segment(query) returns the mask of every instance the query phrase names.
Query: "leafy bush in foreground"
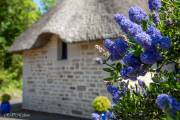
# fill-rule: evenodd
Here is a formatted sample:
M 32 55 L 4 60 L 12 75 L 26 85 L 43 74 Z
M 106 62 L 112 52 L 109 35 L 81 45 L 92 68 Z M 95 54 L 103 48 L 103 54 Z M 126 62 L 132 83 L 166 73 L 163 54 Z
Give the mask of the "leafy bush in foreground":
M 126 35 L 120 38 L 113 40 L 108 39 L 104 41 L 104 46 L 109 53 L 104 53 L 106 59 L 98 59 L 99 63 L 105 63 L 108 67 L 103 69 L 111 75 L 109 77 L 104 79 L 107 83 L 107 88 L 110 92 L 113 98 L 115 104 L 112 109 L 113 112 L 116 118 L 112 119 L 119 120 L 117 119 L 129 120 L 140 119 L 147 120 L 154 119 L 152 120 L 169 119 L 178 120 L 180 117 L 180 95 L 177 93 L 180 93 L 179 70 L 180 55 L 179 54 L 180 48 L 179 44 L 180 34 L 180 2 L 175 0 L 149 0 L 149 8 L 152 13 L 148 16 L 143 10 L 137 6 L 134 6 L 129 9 L 129 19 L 121 14 L 116 14 L 115 17 L 116 22 L 118 23 L 122 30 Z M 152 78 L 153 82 L 148 87 L 138 76 L 144 76 L 149 72 L 152 74 Z M 121 84 L 124 83 L 125 79 L 126 85 L 124 86 L 129 86 L 129 81 L 138 81 L 138 85 L 135 86 L 135 88 L 129 88 L 122 92 Z M 174 71 L 163 70 L 162 68 L 168 64 L 176 65 Z M 112 90 L 109 90 L 109 86 L 111 86 Z M 152 66 L 156 65 L 156 67 Z

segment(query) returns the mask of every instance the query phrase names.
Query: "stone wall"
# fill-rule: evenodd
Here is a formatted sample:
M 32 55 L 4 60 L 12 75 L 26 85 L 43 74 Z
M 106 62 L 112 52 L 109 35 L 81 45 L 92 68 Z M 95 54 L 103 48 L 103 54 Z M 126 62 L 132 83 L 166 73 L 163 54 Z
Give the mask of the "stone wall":
M 102 70 L 102 66 L 96 64 L 92 59 L 97 56 L 96 51 L 94 48 L 95 43 L 101 44 L 100 42 L 82 43 L 68 44 L 68 60 L 57 60 L 57 38 L 58 37 L 54 36 L 47 45 L 42 48 L 26 51 L 23 54 L 24 58 L 23 79 L 23 108 L 26 109 L 37 111 L 47 112 L 52 113 L 56 113 L 81 117 L 90 117 L 90 115 L 93 110 L 91 107 L 91 103 L 94 98 L 99 95 L 106 95 L 107 97 L 107 92 L 105 86 L 103 83 L 103 79 L 105 74 Z

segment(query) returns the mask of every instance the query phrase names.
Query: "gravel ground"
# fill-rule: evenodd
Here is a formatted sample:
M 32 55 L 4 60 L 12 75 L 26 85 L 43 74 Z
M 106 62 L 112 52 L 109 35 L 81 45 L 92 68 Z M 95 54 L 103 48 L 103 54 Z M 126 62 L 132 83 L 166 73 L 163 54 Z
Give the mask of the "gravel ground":
M 11 113 L 4 116 L 0 116 L 0 120 L 89 120 L 87 119 L 79 118 L 68 116 L 60 115 L 56 114 L 52 114 L 46 113 L 38 112 L 23 110 L 21 108 L 21 101 L 22 100 L 19 99 L 11 101 L 12 106 L 12 110 Z

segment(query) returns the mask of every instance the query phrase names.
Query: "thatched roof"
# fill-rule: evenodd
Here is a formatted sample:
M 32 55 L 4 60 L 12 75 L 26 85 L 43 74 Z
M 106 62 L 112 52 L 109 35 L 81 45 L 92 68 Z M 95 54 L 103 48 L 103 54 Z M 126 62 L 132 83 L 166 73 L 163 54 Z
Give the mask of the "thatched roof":
M 46 43 L 48 37 L 54 34 L 59 36 L 59 38 L 68 43 L 87 41 L 99 40 L 109 38 L 115 38 L 120 36 L 121 32 L 118 26 L 115 22 L 113 18 L 114 14 L 119 12 L 123 13 L 127 15 L 128 8 L 134 5 L 138 5 L 146 9 L 147 4 L 146 4 L 145 0 L 60 0 L 60 2 L 52 9 L 47 13 L 38 21 L 32 25 L 32 26 L 19 36 L 9 50 L 9 51 L 14 52 L 19 52 L 24 50 L 28 50 L 37 47 L 39 47 Z

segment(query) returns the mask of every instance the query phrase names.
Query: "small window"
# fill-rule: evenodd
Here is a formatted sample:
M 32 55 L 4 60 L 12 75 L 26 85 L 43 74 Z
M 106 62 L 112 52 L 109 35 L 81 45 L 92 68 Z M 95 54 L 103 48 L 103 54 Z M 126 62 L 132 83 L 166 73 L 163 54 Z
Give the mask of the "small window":
M 57 54 L 58 60 L 63 60 L 67 59 L 67 51 L 68 53 L 67 48 L 67 43 L 63 42 L 59 40 L 58 41 L 58 53 L 57 51 L 58 56 Z

